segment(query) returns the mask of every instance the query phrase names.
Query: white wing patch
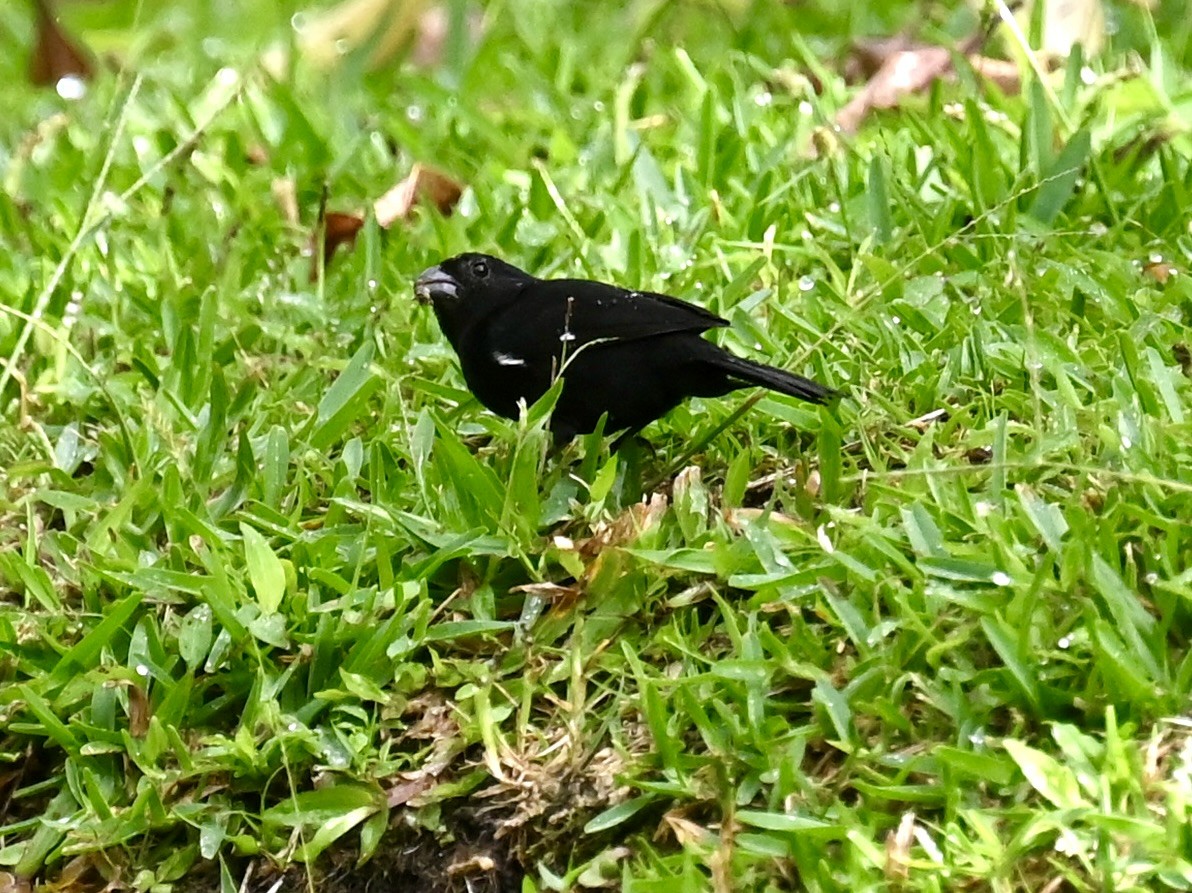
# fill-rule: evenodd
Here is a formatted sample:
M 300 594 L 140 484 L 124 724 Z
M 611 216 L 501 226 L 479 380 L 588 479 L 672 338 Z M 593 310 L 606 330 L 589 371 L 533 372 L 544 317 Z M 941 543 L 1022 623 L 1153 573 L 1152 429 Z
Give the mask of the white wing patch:
M 493 355 L 498 365 L 509 367 L 518 367 L 527 365 L 525 359 L 497 351 Z

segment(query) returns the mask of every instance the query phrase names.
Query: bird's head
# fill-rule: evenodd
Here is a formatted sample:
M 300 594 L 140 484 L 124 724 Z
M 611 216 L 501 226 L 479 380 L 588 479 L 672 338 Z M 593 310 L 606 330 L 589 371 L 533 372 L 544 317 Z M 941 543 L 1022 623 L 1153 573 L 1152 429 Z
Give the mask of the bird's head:
M 498 300 L 502 297 L 515 295 L 535 277 L 495 257 L 477 253 L 464 253 L 446 260 L 420 274 L 415 284 L 415 297 L 422 303 L 432 303 L 436 308 L 454 303 L 472 303 L 482 301 Z
M 466 327 L 482 319 L 489 311 L 497 309 L 516 297 L 525 286 L 535 281 L 535 277 L 495 257 L 477 253 L 464 253 L 446 260 L 424 271 L 415 282 L 415 296 L 419 302 L 432 305 L 442 328 L 453 345 Z

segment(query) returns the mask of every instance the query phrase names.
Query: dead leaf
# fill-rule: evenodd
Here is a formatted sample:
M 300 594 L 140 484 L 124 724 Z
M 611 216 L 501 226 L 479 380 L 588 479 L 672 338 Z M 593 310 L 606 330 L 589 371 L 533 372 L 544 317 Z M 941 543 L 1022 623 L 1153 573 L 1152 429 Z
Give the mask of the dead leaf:
M 415 164 L 406 178 L 375 201 L 373 208 L 378 224 L 387 230 L 395 221 L 408 219 L 415 205 L 420 202 L 428 203 L 436 208 L 440 214 L 446 216 L 450 214 L 461 197 L 463 188 L 458 182 L 445 174 L 421 164 Z
M 563 585 L 551 582 L 541 582 L 519 585 L 510 589 L 511 592 L 521 592 L 534 595 L 550 601 L 568 601 L 577 599 L 582 593 L 580 587 L 572 585 Z
M 374 69 L 390 61 L 397 53 L 410 44 L 418 31 L 420 19 L 427 5 L 427 0 L 344 0 L 336 6 L 313 13 L 301 13 L 295 16 L 295 32 L 294 43 L 302 60 L 318 68 L 328 69 L 337 65 L 345 58 L 358 51 L 367 51 L 367 67 Z M 265 54 L 262 64 L 269 72 L 279 77 L 285 74 L 290 62 L 287 48 L 276 47 Z
M 975 56 L 968 60 L 975 73 L 995 84 L 1001 92 L 1007 95 L 1015 95 L 1021 92 L 1022 82 L 1021 71 L 1017 64 L 1011 61 L 981 56 Z
M 1067 877 L 1063 874 L 1058 874 L 1053 877 L 1045 884 L 1040 888 L 1039 893 L 1055 893 L 1067 886 Z
M 896 37 L 868 43 L 861 58 L 867 68 L 880 61 L 866 85 L 836 116 L 836 124 L 844 133 L 855 133 L 872 110 L 896 107 L 904 97 L 924 90 L 937 80 L 954 74 L 953 52 L 943 47 L 911 44 L 906 38 Z M 987 32 L 979 32 L 966 39 L 954 52 L 958 55 L 971 58 L 974 71 L 996 82 L 1004 92 L 1016 92 L 1019 86 L 1016 69 L 1013 73 L 1005 66 L 1012 64 L 975 55 L 987 41 Z
M 129 701 L 129 733 L 135 738 L 143 738 L 148 731 L 152 714 L 150 703 L 143 686 L 131 681 L 127 686 Z
M 663 815 L 662 820 L 654 836 L 655 841 L 665 840 L 668 831 L 681 846 L 710 846 L 715 842 L 715 838 L 711 831 L 684 816 L 679 811 L 673 810 Z
M 103 860 L 94 853 L 85 853 L 76 856 L 66 863 L 52 882 L 40 885 L 38 889 L 47 893 L 74 893 L 85 890 L 102 889 L 103 874 L 98 865 Z
M 858 83 L 873 77 L 887 59 L 895 53 L 916 50 L 925 46 L 912 40 L 907 33 L 903 32 L 893 36 L 861 38 L 853 42 L 843 68 L 843 73 L 848 83 Z
M 290 177 L 273 179 L 271 190 L 274 201 L 286 223 L 292 226 L 298 226 L 300 222 L 296 181 Z
M 576 543 L 577 550 L 584 559 L 594 558 L 607 549 L 630 544 L 639 538 L 642 533 L 658 524 L 668 508 L 667 498 L 659 493 L 653 493 L 648 502 L 640 502 L 628 508 L 611 523 L 601 522 L 595 526 L 592 536 Z
M 485 854 L 476 854 L 466 859 L 454 862 L 447 867 L 447 874 L 452 877 L 463 875 L 467 876 L 479 874 L 486 874 L 494 872 L 496 868 L 496 864 L 493 858 Z
M 329 268 L 331 260 L 338 248 L 342 245 L 353 248 L 357 235 L 365 222 L 362 215 L 337 212 L 326 212 L 321 225 L 312 235 L 312 260 L 310 282 L 318 281 L 318 258 L 317 254 L 320 242 L 322 246 L 322 261 L 324 270 Z
M 450 31 L 451 17 L 446 5 L 440 4 L 425 10 L 419 20 L 417 32 L 410 54 L 411 61 L 417 66 L 425 68 L 434 68 L 442 62 Z M 469 40 L 474 43 L 478 41 L 483 31 L 483 16 L 478 10 L 469 10 L 466 16 L 466 26 Z
M 885 873 L 887 878 L 891 880 L 905 881 L 909 877 L 910 855 L 910 848 L 914 839 L 914 834 L 916 818 L 914 812 L 906 812 L 902 817 L 897 830 L 889 833 L 885 841 L 886 854 Z
M 1152 279 L 1157 283 L 1161 285 L 1165 285 L 1173 277 L 1177 275 L 1178 271 L 1174 266 L 1167 262 L 1162 257 L 1154 256 L 1143 265 L 1142 270 L 1144 274 Z
M 25 878 L 21 878 L 9 872 L 0 872 L 0 893 L 30 893 L 31 889 L 31 884 L 29 880 Z
M 867 38 L 852 45 L 848 62 L 844 62 L 844 79 L 850 83 L 857 83 L 877 74 L 886 60 L 897 52 L 915 52 L 933 49 L 928 45 L 915 42 L 904 33 L 890 37 Z M 1004 58 L 993 58 L 986 56 L 970 56 L 969 63 L 976 73 L 997 84 L 1001 92 L 1012 95 L 1018 93 L 1023 86 L 1023 80 L 1016 64 Z
M 904 96 L 921 91 L 953 69 L 950 51 L 940 47 L 924 47 L 914 50 L 895 52 L 886 59 L 862 91 L 849 102 L 836 116 L 837 125 L 846 133 L 855 133 L 866 116 L 874 109 L 884 109 L 896 107 Z
M 423 775 L 413 780 L 404 781 L 389 788 L 386 794 L 387 805 L 391 808 L 403 805 L 434 787 L 435 779 L 429 775 Z
M 717 849 L 708 860 L 709 868 L 711 869 L 714 893 L 733 893 L 734 889 L 732 865 L 734 848 L 738 825 L 732 814 L 727 814 L 722 821 Z
M 804 486 L 805 491 L 812 500 L 819 498 L 822 487 L 822 477 L 819 469 L 812 469 L 808 474 Z
M 939 421 L 947 421 L 949 418 L 948 410 L 944 408 L 938 408 L 905 423 L 907 427 L 920 431 L 926 431 L 930 424 Z
M 1100 51 L 1105 43 L 1105 15 L 1102 0 L 1045 0 L 1045 5 L 1042 26 L 1042 44 L 1038 49 L 1041 54 L 1052 59 L 1068 59 L 1076 43 L 1081 45 L 1087 57 Z M 1025 31 L 1029 26 L 1033 12 L 1034 2 L 1027 2 L 1019 11 L 1019 20 Z
M 426 740 L 439 740 L 458 736 L 460 731 L 459 726 L 454 717 L 453 709 L 442 696 L 436 693 L 429 693 L 411 699 L 405 706 L 402 716 L 417 715 L 418 718 L 401 737 Z
M 35 0 L 37 38 L 29 66 L 29 77 L 32 83 L 41 86 L 56 86 L 64 78 L 74 77 L 83 80 L 90 80 L 94 73 L 93 65 L 84 50 L 71 39 L 58 22 L 51 0 Z
M 778 512 L 760 508 L 729 508 L 724 511 L 725 520 L 736 533 L 742 533 L 744 529 L 759 520 L 764 519 L 771 523 L 794 528 L 802 529 L 803 525 L 789 516 Z

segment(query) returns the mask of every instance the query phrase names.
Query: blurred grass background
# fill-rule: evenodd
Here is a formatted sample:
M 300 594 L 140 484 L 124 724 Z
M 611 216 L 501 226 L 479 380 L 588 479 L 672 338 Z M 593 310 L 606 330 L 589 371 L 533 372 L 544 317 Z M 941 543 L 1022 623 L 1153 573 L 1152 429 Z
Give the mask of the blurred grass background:
M 0 276 L 0 707 L 4 883 L 149 889 L 418 883 L 429 889 L 824 890 L 844 889 L 1146 890 L 1192 886 L 1188 718 L 1189 477 L 1190 36 L 1185 3 L 1103 3 L 1099 48 L 1049 63 L 999 27 L 984 52 L 1021 63 L 1022 90 L 1001 92 L 966 66 L 845 135 L 830 125 L 863 84 L 843 77 L 858 43 L 900 33 L 951 48 L 997 11 L 946 3 L 533 3 L 445 6 L 448 39 L 375 62 L 376 30 L 317 66 L 306 43 L 323 12 L 300 4 L 64 2 L 61 24 L 97 61 L 80 100 L 27 83 L 35 15 L 22 3 L 0 12 Z M 470 398 L 432 317 L 413 304 L 409 281 L 430 262 L 465 249 L 488 250 L 542 275 L 588 275 L 692 298 L 733 321 L 723 343 L 846 389 L 834 414 L 772 396 L 689 402 L 649 429 L 652 454 L 626 458 L 595 437 L 550 454 L 540 406 L 517 425 L 489 416 Z M 434 165 L 466 187 L 450 217 L 424 207 L 386 230 L 368 209 L 418 163 Z M 320 208 L 361 215 L 361 230 L 316 272 Z M 1041 46 L 1041 16 L 1023 17 L 1026 43 Z

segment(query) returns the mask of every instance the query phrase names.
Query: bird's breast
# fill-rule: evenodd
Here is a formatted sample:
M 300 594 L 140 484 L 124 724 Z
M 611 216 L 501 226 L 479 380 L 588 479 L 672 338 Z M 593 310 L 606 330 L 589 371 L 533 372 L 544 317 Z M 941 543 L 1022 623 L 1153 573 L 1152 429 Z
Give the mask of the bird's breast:
M 466 349 L 459 351 L 462 372 L 468 387 L 484 406 L 497 414 L 512 418 L 517 418 L 519 400 L 531 406 L 549 387 L 554 373 L 551 360 L 529 355 L 512 347 L 477 346 L 475 350 Z

